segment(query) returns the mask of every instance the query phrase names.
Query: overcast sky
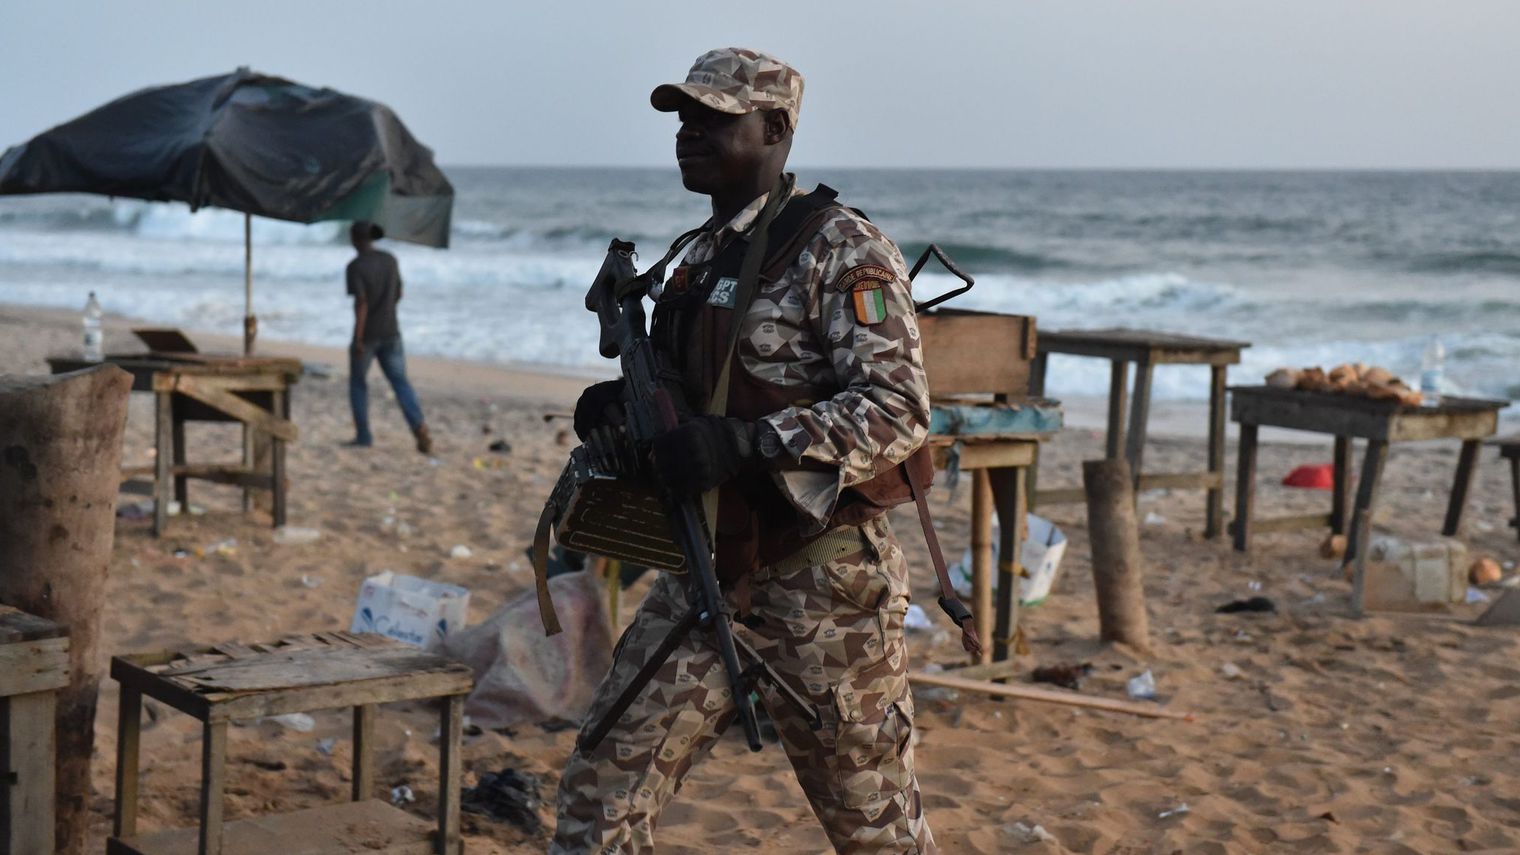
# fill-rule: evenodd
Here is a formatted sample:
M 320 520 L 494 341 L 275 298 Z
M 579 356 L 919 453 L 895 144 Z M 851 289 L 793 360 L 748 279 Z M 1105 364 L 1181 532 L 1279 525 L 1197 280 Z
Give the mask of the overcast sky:
M 672 162 L 674 119 L 649 109 L 647 93 L 657 83 L 680 80 L 696 55 L 711 47 L 740 44 L 772 52 L 800 69 L 808 82 L 792 162 L 805 166 L 1275 168 L 1520 168 L 1520 2 L 1509 0 L 996 0 L 923 2 L 812 0 L 746 4 L 631 2 L 409 2 L 326 0 L 72 2 L 5 0 L 0 31 L 0 147 L 16 143 L 131 89 L 230 71 L 239 65 L 360 94 L 390 104 L 444 164 L 664 165 Z

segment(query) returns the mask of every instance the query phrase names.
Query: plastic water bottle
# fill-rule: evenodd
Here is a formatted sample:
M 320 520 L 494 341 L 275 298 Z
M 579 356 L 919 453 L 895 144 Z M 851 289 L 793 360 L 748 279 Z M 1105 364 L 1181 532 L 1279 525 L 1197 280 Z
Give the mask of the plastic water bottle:
M 1444 384 L 1444 364 L 1446 353 L 1445 349 L 1438 336 L 1431 336 L 1422 357 L 1420 376 L 1420 388 L 1425 406 L 1439 406 L 1441 389 Z
M 102 327 L 103 311 L 96 297 L 95 292 L 91 291 L 82 317 L 83 333 L 83 354 L 86 361 L 98 362 L 103 360 L 103 332 Z

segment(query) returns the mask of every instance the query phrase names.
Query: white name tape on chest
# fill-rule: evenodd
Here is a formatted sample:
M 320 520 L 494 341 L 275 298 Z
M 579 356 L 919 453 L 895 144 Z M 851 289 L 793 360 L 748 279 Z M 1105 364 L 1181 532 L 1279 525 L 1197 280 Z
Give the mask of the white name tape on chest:
M 707 303 L 712 306 L 731 309 L 736 307 L 738 279 L 733 277 L 721 277 L 716 282 L 709 296 Z

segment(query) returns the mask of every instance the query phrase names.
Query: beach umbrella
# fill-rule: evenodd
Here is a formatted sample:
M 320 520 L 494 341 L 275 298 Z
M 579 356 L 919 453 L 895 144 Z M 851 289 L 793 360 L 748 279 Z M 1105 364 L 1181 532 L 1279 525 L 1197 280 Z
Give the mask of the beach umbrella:
M 379 224 L 389 238 L 442 248 L 448 245 L 454 188 L 434 163 L 431 151 L 417 141 L 389 108 L 377 102 L 240 68 L 235 73 L 135 91 L 0 154 L 0 194 L 82 192 L 157 201 L 184 201 L 194 210 L 212 205 L 245 213 L 245 353 L 251 353 L 257 325 L 252 308 L 251 219 L 254 215 L 303 223 L 327 220 L 368 220 Z

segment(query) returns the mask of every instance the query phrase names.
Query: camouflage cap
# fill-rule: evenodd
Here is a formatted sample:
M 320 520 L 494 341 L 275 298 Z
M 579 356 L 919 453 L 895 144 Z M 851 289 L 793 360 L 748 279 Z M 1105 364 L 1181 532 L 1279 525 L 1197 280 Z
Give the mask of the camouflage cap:
M 660 85 L 650 95 L 651 104 L 659 111 L 674 112 L 689 98 L 718 111 L 731 114 L 744 114 L 758 110 L 786 110 L 792 127 L 796 127 L 803 90 L 804 78 L 798 71 L 773 56 L 747 48 L 724 48 L 710 51 L 699 57 L 692 66 L 684 83 Z

